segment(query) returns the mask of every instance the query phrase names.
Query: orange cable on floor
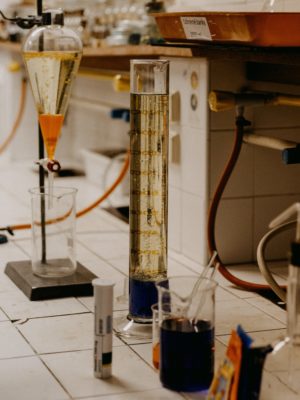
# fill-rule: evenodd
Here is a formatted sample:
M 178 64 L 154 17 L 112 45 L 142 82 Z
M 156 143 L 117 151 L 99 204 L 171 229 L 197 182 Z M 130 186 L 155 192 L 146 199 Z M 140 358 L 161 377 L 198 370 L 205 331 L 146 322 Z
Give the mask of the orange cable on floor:
M 27 82 L 26 78 L 22 78 L 21 89 L 21 94 L 18 113 L 10 133 L 8 136 L 0 146 L 0 154 L 4 152 L 15 136 L 16 133 L 22 119 L 25 107 L 26 101 Z
M 130 151 L 128 150 L 126 159 L 125 160 L 119 174 L 115 180 L 109 188 L 94 202 L 88 206 L 81 210 L 76 213 L 76 218 L 79 218 L 86 214 L 95 208 L 103 202 L 117 187 L 122 181 L 126 175 L 127 171 L 129 167 L 130 159 Z M 31 224 L 19 224 L 17 225 L 11 225 L 5 229 L 12 231 L 19 230 L 31 229 Z M 51 221 L 48 222 L 51 223 Z M 47 220 L 46 223 L 47 225 Z

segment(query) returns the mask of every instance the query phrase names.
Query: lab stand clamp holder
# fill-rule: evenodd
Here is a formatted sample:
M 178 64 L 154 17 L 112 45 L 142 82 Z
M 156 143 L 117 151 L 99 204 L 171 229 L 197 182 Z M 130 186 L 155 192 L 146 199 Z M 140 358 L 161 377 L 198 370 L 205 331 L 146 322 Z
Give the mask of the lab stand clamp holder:
M 75 260 L 76 269 L 74 273 L 66 276 L 56 277 L 45 277 L 39 276 L 33 273 L 33 262 L 29 260 L 22 261 L 10 262 L 6 266 L 5 273 L 30 300 L 41 300 L 72 296 L 91 296 L 93 293 L 92 281 L 96 276 Z M 57 44 L 60 40 L 50 41 L 46 39 L 55 34 L 58 40 L 59 30 L 64 39 L 60 41 L 65 43 L 66 39 L 65 30 L 69 29 L 63 27 L 63 14 L 62 10 L 50 10 L 43 12 L 43 7 L 42 0 L 37 0 L 37 16 L 7 18 L 0 10 L 0 14 L 4 19 L 16 24 L 23 29 L 30 29 L 34 27 L 36 29 L 31 30 L 24 43 L 23 50 L 28 51 L 27 47 L 34 46 L 28 50 L 36 54 L 36 59 L 39 60 L 44 56 L 49 58 L 50 49 L 55 55 L 59 50 L 63 55 L 65 47 L 49 49 L 49 42 Z M 40 220 L 41 239 L 41 244 L 46 243 L 46 225 L 47 223 L 45 214 L 45 191 L 44 183 L 45 173 L 43 165 L 39 164 L 39 187 L 44 196 L 41 194 L 40 204 L 41 222 Z M 45 136 L 41 129 L 41 120 L 39 126 L 39 160 L 44 160 L 44 142 Z M 66 101 L 60 102 L 57 95 L 58 104 L 64 103 L 64 109 L 52 112 L 50 108 L 43 110 L 43 115 L 58 114 L 63 116 L 67 105 Z M 78 37 L 78 48 L 75 49 L 80 55 L 82 51 L 82 45 Z M 77 60 L 76 67 L 73 68 L 73 78 L 76 74 L 80 59 Z M 64 99 L 69 92 L 70 88 L 65 88 L 62 94 Z M 70 32 L 70 38 L 74 39 L 74 31 Z M 29 70 L 28 60 L 25 60 L 28 72 Z M 45 245 L 42 254 L 46 253 L 46 247 Z M 52 261 L 45 258 L 46 264 Z M 63 269 L 65 260 L 61 260 Z M 70 81 L 71 75 L 65 82 Z

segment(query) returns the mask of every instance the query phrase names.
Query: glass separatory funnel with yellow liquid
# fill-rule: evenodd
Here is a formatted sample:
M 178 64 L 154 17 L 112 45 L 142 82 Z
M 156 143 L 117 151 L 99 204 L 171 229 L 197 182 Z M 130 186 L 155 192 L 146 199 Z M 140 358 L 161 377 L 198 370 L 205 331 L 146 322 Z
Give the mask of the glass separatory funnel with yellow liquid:
M 37 162 L 48 172 L 49 193 L 52 194 L 53 180 L 54 172 L 60 170 L 60 164 L 55 158 L 55 153 L 70 95 L 72 84 L 77 73 L 82 55 L 82 44 L 80 39 L 76 33 L 70 29 L 63 26 L 63 15 L 62 10 L 49 10 L 43 13 L 43 19 L 42 26 L 33 28 L 27 37 L 23 45 L 23 57 L 29 78 L 34 99 L 38 113 L 38 117 L 44 143 L 47 153 L 47 158 Z

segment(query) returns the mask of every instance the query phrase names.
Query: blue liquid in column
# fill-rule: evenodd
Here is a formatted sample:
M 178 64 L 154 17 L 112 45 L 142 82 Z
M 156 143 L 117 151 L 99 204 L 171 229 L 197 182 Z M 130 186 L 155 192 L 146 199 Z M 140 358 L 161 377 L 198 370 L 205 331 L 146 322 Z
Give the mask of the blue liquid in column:
M 157 290 L 155 285 L 155 281 L 144 281 L 131 278 L 129 280 L 129 312 L 131 317 L 150 319 L 152 318 L 152 313 L 151 306 L 158 302 L 158 295 Z

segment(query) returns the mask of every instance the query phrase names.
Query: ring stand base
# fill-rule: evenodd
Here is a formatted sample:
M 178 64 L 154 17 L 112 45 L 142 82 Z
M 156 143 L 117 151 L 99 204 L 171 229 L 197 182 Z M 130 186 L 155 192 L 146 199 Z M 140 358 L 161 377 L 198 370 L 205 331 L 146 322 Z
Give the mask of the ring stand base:
M 33 275 L 31 261 L 18 261 L 6 263 L 5 273 L 28 298 L 33 301 L 60 298 L 65 297 L 92 296 L 93 294 L 92 280 L 97 277 L 91 272 L 78 262 L 76 272 L 72 275 L 59 278 L 43 278 Z
M 152 340 L 152 319 L 148 320 L 150 321 L 141 323 L 134 320 L 127 316 L 121 316 L 123 317 L 118 317 L 114 319 L 114 330 L 117 336 L 128 338 L 144 340 Z

